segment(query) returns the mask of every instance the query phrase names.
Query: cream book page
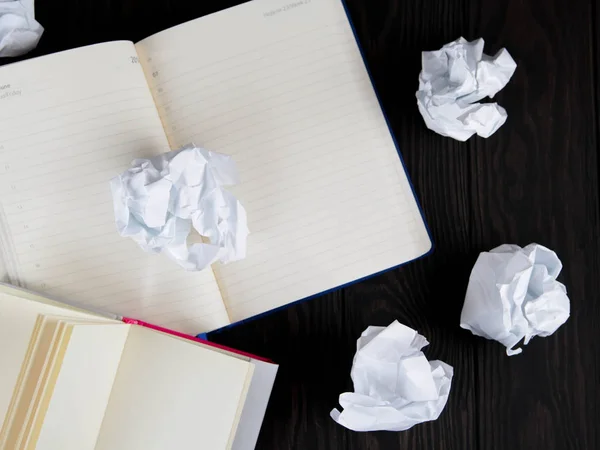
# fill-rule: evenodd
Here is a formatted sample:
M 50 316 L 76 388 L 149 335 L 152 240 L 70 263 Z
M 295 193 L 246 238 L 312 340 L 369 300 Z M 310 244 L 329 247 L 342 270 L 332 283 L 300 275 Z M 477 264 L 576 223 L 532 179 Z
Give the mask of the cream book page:
M 29 448 L 72 450 L 93 450 L 95 445 L 111 392 L 130 327 L 123 324 L 70 324 L 66 322 L 68 329 L 67 337 L 62 345 L 64 349 L 53 374 L 47 380 L 46 394 L 35 413 L 36 418 L 24 441 Z
M 136 44 L 172 149 L 192 141 L 211 150 L 233 155 L 241 174 L 241 184 L 231 189 L 248 211 L 250 233 L 246 260 L 214 268 L 231 321 L 237 321 L 406 262 L 426 253 L 432 246 L 388 126 L 381 110 L 341 1 L 337 0 L 256 0 L 167 30 Z
M 17 384 L 23 363 L 28 353 L 31 338 L 35 331 L 36 325 L 40 314 L 67 316 L 77 319 L 84 319 L 110 322 L 114 321 L 89 314 L 31 300 L 14 295 L 7 291 L 0 290 L 0 342 L 4 343 L 0 347 L 0 429 L 2 429 L 5 416 L 9 409 L 15 388 Z
M 193 449 L 204 450 L 218 450 L 230 448 L 253 371 L 253 366 L 250 362 L 223 354 L 193 343 L 142 327 L 132 326 L 123 352 L 95 449 L 100 450 L 126 449 L 133 450 Z
M 31 336 L 28 352 L 23 361 L 18 381 L 14 388 L 11 403 L 5 418 L 0 437 L 0 449 L 8 446 L 16 448 L 18 442 L 26 438 L 27 430 L 32 427 L 37 406 L 41 400 L 44 390 L 44 381 L 50 373 L 54 358 L 59 349 L 61 341 L 64 337 L 64 320 L 55 317 L 39 315 L 34 331 Z
M 193 334 L 227 325 L 229 320 L 212 270 L 192 273 L 183 270 L 165 256 L 145 253 L 130 239 L 119 236 L 115 225 L 109 181 L 128 167 L 133 159 L 154 156 L 170 149 L 135 49 L 131 42 L 112 42 L 73 50 L 0 67 L 0 241 L 8 277 L 14 283 L 95 309 L 130 317 Z

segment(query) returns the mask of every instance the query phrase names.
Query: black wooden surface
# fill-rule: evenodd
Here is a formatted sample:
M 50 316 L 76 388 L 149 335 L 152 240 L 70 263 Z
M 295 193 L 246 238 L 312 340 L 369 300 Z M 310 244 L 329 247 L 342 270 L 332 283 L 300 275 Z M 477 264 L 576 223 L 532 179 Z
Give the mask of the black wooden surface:
M 521 0 L 501 1 L 469 0 L 348 0 L 348 5 L 371 70 L 435 240 L 436 252 L 424 259 L 331 294 L 288 308 L 212 337 L 216 341 L 273 358 L 281 367 L 259 440 L 259 449 L 442 449 L 446 450 L 571 449 L 600 450 L 600 345 L 598 176 L 600 39 L 600 7 L 595 0 Z M 337 426 L 328 416 L 340 393 L 352 388 L 349 373 L 357 336 L 369 325 L 386 325 L 395 319 L 417 329 L 432 342 L 426 353 L 454 365 L 455 375 L 448 405 L 438 421 L 419 425 L 404 433 L 354 433 Z M 565 264 L 561 279 L 568 287 L 573 313 L 567 324 L 551 337 L 534 339 L 521 356 L 508 358 L 501 345 L 475 338 L 458 326 L 468 275 L 478 253 L 503 243 L 526 244 L 537 241 L 556 250 Z M 488 54 L 506 46 L 517 62 L 517 73 L 497 98 L 510 114 L 507 123 L 493 137 L 460 143 L 427 131 L 414 104 L 421 50 L 438 48 L 461 35 L 469 39 L 484 37 Z M 175 24 L 239 3 L 235 0 L 37 0 L 37 17 L 47 30 L 38 48 L 29 57 L 114 39 L 137 40 Z

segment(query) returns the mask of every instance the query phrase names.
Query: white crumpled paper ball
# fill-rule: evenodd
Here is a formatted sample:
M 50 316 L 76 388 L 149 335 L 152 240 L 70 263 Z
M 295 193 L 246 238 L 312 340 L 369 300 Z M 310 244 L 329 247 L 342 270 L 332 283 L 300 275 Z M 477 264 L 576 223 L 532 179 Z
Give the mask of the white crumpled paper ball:
M 203 270 L 216 261 L 226 263 L 245 258 L 248 232 L 246 211 L 239 201 L 223 187 L 237 183 L 237 172 L 234 161 L 230 156 L 214 152 L 189 144 L 179 149 L 162 154 L 149 159 L 135 159 L 130 168 L 110 181 L 117 229 L 121 236 L 132 238 L 144 251 L 156 253 L 164 252 L 186 270 L 194 271 Z M 193 227 L 206 240 L 191 244 L 187 241 Z
M 508 83 L 516 68 L 516 63 L 506 49 L 502 49 L 493 57 L 483 53 L 484 39 L 479 39 L 469 42 L 462 37 L 445 45 L 439 50 L 422 52 L 422 70 L 419 76 L 419 89 L 416 93 L 418 107 L 427 127 L 441 135 L 464 141 L 468 139 L 474 134 L 487 138 L 497 131 L 506 122 L 507 116 L 506 110 L 496 103 L 476 103 L 486 97 L 492 98 Z
M 570 302 L 564 285 L 556 280 L 562 268 L 562 264 L 555 252 L 539 244 L 531 244 L 523 248 L 516 245 L 503 245 L 479 255 L 471 273 L 461 317 L 461 327 L 470 331 L 475 335 L 498 341 L 506 346 L 508 356 L 520 354 L 523 350 L 512 348 L 522 340 L 525 346 L 535 336 L 546 337 L 555 332 L 570 316 Z
M 41 36 L 44 30 L 42 26 L 35 20 L 34 15 L 33 1 L 27 2 L 12 0 L 0 0 L 0 57 L 10 57 L 19 56 L 26 53 L 36 47 Z
M 419 423 L 437 419 L 445 406 L 449 395 L 453 373 L 453 368 L 441 361 L 428 361 L 421 349 L 429 344 L 427 339 L 412 329 L 395 321 L 387 327 L 368 327 L 357 341 L 357 351 L 355 355 L 351 372 L 355 392 L 342 393 L 338 400 L 344 411 L 333 409 L 330 414 L 333 420 L 345 427 L 354 431 L 401 431 L 406 430 Z

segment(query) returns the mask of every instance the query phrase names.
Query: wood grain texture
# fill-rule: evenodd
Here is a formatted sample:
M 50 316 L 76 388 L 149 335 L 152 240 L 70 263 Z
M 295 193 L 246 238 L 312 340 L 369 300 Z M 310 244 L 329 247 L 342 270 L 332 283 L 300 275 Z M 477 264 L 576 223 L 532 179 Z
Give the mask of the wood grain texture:
M 506 242 L 522 244 L 537 242 L 554 249 L 565 262 L 561 280 L 567 285 L 572 304 L 572 316 L 565 326 L 549 338 L 535 338 L 520 357 L 507 358 L 498 346 L 482 342 L 476 354 L 477 376 L 477 393 L 479 448 L 493 450 L 510 448 L 561 449 L 598 449 L 598 370 L 600 311 L 598 300 L 599 253 L 597 127 L 594 94 L 598 85 L 594 78 L 593 41 L 590 2 L 575 0 L 567 1 L 545 1 L 543 7 L 532 2 L 512 1 L 483 6 L 473 12 L 473 34 L 487 36 L 490 50 L 508 46 L 519 67 L 508 87 L 498 95 L 498 101 L 509 111 L 508 123 L 491 140 L 473 140 L 471 203 L 475 212 L 473 246 L 488 248 Z
M 508 0 L 490 3 L 479 0 L 347 0 L 348 6 L 370 69 L 435 241 L 435 253 L 421 260 L 360 283 L 274 313 L 212 336 L 212 340 L 272 358 L 281 366 L 259 441 L 259 449 L 370 449 L 484 450 L 527 449 L 600 449 L 600 365 L 600 281 L 598 158 L 600 119 L 600 8 L 595 0 Z M 336 425 L 328 416 L 340 393 L 353 388 L 349 376 L 357 336 L 369 325 L 385 325 L 395 319 L 417 329 L 432 342 L 426 354 L 454 365 L 455 376 L 449 402 L 440 419 L 401 433 L 352 433 Z M 557 250 L 565 266 L 561 279 L 567 285 L 572 303 L 572 318 L 552 337 L 534 339 L 521 356 L 507 358 L 501 345 L 476 338 L 457 326 L 470 270 L 479 252 L 507 242 L 523 245 L 536 241 Z M 427 131 L 417 110 L 415 98 L 422 49 L 436 49 L 462 35 L 469 39 L 485 37 L 487 54 L 506 46 L 519 64 L 515 77 L 496 99 L 509 113 L 508 123 L 489 139 L 474 138 L 463 144 Z M 181 0 L 36 0 L 37 19 L 47 28 L 39 47 L 27 58 L 107 40 L 138 40 L 170 26 L 231 6 L 240 0 L 208 0 L 192 2 Z

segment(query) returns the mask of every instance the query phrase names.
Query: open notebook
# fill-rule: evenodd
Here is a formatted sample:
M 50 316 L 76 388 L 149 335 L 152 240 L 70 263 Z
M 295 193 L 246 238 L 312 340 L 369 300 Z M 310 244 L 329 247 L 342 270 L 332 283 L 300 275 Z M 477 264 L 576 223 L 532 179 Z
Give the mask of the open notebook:
M 0 68 L 0 183 L 2 256 L 8 281 L 60 298 L 76 300 L 92 308 L 135 317 L 189 333 L 212 330 L 407 262 L 428 252 L 432 245 L 392 136 L 382 112 L 341 0 L 257 0 L 174 27 L 137 43 L 111 42 L 50 55 Z M 246 259 L 199 273 L 187 273 L 163 255 L 144 254 L 133 241 L 117 235 L 108 180 L 125 170 L 134 158 L 147 158 L 190 142 L 234 157 L 240 171 L 241 183 L 231 190 L 247 209 L 250 232 Z
M 276 365 L 194 340 L 140 326 L 125 323 L 69 307 L 5 285 L 0 285 L 0 424 L 0 449 L 72 450 L 155 449 L 253 449 L 277 369 Z

